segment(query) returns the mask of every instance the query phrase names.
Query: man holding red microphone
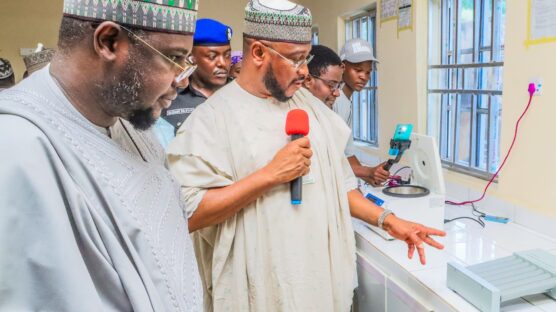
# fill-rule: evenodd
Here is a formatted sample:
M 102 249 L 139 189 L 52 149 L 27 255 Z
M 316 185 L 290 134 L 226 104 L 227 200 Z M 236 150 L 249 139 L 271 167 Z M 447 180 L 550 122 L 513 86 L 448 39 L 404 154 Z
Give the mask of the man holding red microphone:
M 396 218 L 390 211 L 380 208 L 364 198 L 357 188 L 357 182 L 344 153 L 351 131 L 342 119 L 301 86 L 308 73 L 307 65 L 311 60 L 311 15 L 308 9 L 287 1 L 251 0 L 246 7 L 243 68 L 238 78 L 221 89 L 195 110 L 180 129 L 168 150 L 170 168 L 182 186 L 182 195 L 192 234 L 205 290 L 205 307 L 207 311 L 349 311 L 356 282 L 355 242 L 351 216 L 384 228 L 393 236 L 408 243 L 410 257 L 417 248 L 421 262 L 425 262 L 424 243 L 443 248 L 428 235 L 444 235 L 443 232 Z M 292 197 L 292 182 L 301 177 L 302 197 Z

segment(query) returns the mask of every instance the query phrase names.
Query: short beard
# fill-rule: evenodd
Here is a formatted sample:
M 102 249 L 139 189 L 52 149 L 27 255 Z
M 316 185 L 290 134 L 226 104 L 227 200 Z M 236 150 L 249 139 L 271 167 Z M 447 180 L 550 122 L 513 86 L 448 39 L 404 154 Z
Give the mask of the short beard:
M 146 74 L 140 69 L 146 61 L 146 57 L 132 48 L 130 49 L 128 61 L 123 71 L 119 74 L 113 74 L 112 79 L 108 79 L 98 84 L 100 96 L 107 107 L 106 108 L 111 114 L 121 117 L 129 121 L 136 130 L 147 130 L 157 121 L 154 116 L 152 107 L 145 108 L 145 103 L 141 98 L 142 96 L 143 84 Z
M 140 109 L 133 111 L 127 119 L 132 124 L 135 129 L 144 131 L 150 128 L 156 123 L 156 119 L 153 114 L 153 107 L 146 109 Z
M 264 82 L 265 86 L 270 93 L 272 97 L 279 101 L 280 102 L 286 102 L 290 100 L 293 96 L 288 97 L 285 93 L 285 90 L 282 89 L 279 84 L 273 71 L 272 65 L 270 65 L 264 76 Z

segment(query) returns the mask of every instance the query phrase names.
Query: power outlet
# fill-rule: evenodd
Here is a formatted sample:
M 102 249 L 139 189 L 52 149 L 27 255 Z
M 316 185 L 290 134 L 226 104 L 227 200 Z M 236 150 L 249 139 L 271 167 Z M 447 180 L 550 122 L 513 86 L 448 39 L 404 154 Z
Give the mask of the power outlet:
M 529 81 L 535 85 L 536 90 L 534 94 L 534 96 L 538 96 L 542 95 L 542 91 L 543 87 L 542 78 L 536 77 L 535 78 L 531 78 Z

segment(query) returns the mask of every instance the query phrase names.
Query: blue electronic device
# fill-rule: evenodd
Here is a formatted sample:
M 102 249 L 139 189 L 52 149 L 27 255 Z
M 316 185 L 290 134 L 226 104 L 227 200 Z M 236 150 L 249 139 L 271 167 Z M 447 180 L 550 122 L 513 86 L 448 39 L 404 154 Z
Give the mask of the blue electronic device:
M 374 203 L 378 206 L 382 206 L 384 204 L 384 200 L 380 199 L 380 198 L 375 196 L 370 193 L 368 193 L 365 197 L 369 200 Z
M 509 218 L 503 217 L 494 216 L 490 215 L 485 215 L 484 218 L 484 220 L 491 222 L 495 222 L 499 223 L 506 224 L 509 222 Z
M 413 125 L 411 124 L 398 124 L 395 131 L 394 135 L 392 139 L 391 146 L 389 150 L 389 155 L 393 156 L 397 156 L 400 150 L 399 146 L 394 142 L 405 142 L 410 141 L 410 137 L 413 129 Z
M 413 124 L 398 124 L 395 131 L 394 135 L 390 142 L 390 146 L 389 155 L 395 156 L 395 159 L 389 159 L 383 167 L 385 170 L 389 171 L 392 166 L 400 161 L 403 154 L 406 150 L 410 148 L 411 144 L 410 138 L 413 128 Z

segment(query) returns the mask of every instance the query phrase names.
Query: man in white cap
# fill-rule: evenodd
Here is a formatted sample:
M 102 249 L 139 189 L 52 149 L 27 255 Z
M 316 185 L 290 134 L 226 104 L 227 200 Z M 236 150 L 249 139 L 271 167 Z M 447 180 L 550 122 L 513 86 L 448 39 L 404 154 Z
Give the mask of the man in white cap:
M 349 127 L 352 128 L 353 123 L 351 98 L 354 92 L 359 92 L 366 86 L 369 81 L 374 64 L 378 62 L 373 53 L 373 49 L 369 42 L 361 39 L 352 39 L 346 42 L 340 53 L 340 57 L 344 64 L 345 69 L 343 75 L 344 86 L 334 104 L 333 108 L 336 113 L 339 114 Z M 352 133 L 346 148 L 346 156 L 356 177 L 360 178 L 374 186 L 378 186 L 385 182 L 389 177 L 389 172 L 383 168 L 384 163 L 375 167 L 371 167 L 362 165 L 356 156 L 354 142 Z
M 312 17 L 308 9 L 287 1 L 251 0 L 246 7 L 243 68 L 238 78 L 222 88 L 196 109 L 181 127 L 168 149 L 170 168 L 182 185 L 182 197 L 185 202 L 204 285 L 206 311 L 350 311 L 356 278 L 355 243 L 351 217 L 356 217 L 386 229 L 394 236 L 407 242 L 410 256 L 417 249 L 424 263 L 424 242 L 441 248 L 430 236 L 445 233 L 403 220 L 365 199 L 357 189 L 357 182 L 343 153 L 351 131 L 340 118 L 302 86 L 308 72 L 307 65 L 310 61 Z M 290 109 L 304 109 L 309 116 L 310 130 L 308 137 L 292 141 L 284 131 L 286 116 Z M 304 175 L 302 204 L 296 205 L 290 198 L 290 181 Z
M 15 76 L 10 62 L 6 59 L 0 58 L 0 91 L 11 87 L 16 84 L 15 83 Z
M 109 1 L 65 0 L 57 51 L 49 65 L 39 70 L 14 87 L 0 92 L 0 164 L 0 311 L 202 311 L 201 282 L 177 185 L 162 164 L 151 159 L 136 146 L 136 150 L 124 148 L 115 138 L 119 136 L 111 130 L 123 119 L 134 129 L 146 129 L 153 124 L 163 107 L 167 107 L 176 96 L 178 87 L 183 87 L 193 67 L 188 61 L 197 11 L 197 1 L 147 0 Z M 121 128 L 124 133 L 131 129 Z
M 23 57 L 23 59 L 26 69 L 23 78 L 27 78 L 28 76 L 41 69 L 48 65 L 51 61 L 55 53 L 55 49 L 46 48 L 39 42 L 38 48 L 32 53 Z

